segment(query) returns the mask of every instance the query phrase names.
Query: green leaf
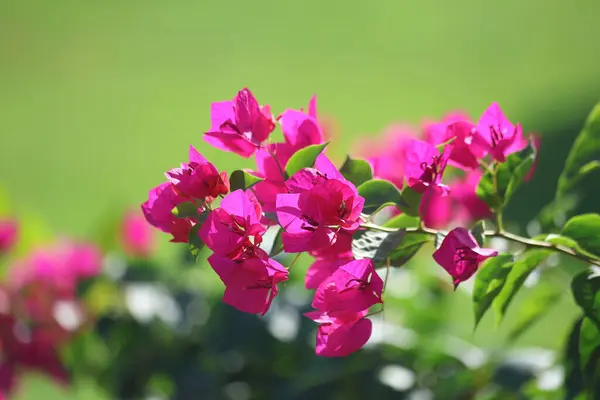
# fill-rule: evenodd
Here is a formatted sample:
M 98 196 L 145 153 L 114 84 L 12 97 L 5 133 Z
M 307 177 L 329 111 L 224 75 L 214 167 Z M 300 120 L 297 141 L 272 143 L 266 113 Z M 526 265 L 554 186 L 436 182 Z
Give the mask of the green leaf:
M 564 196 L 576 190 L 584 176 L 588 173 L 598 168 L 598 160 L 600 152 L 600 102 L 594 108 L 588 117 L 582 130 L 576 139 L 569 153 L 563 170 L 559 178 L 555 198 L 557 202 Z
M 365 200 L 363 212 L 367 214 L 371 214 L 386 205 L 395 205 L 402 210 L 406 205 L 399 190 L 390 182 L 377 179 L 368 181 L 362 184 L 357 188 L 359 195 L 363 197 Z
M 542 249 L 534 249 L 525 252 L 520 259 L 515 262 L 506 279 L 504 286 L 496 297 L 493 302 L 493 306 L 497 314 L 497 323 L 499 324 L 503 318 L 507 309 L 514 297 L 518 292 L 531 272 L 533 272 L 553 251 Z
M 401 243 L 405 235 L 405 230 L 399 230 L 395 232 L 385 232 L 373 230 L 360 230 L 354 234 L 352 242 L 352 250 L 355 258 L 358 259 L 369 258 L 373 259 L 374 263 L 380 263 L 386 260 L 390 255 Z
M 236 170 L 231 173 L 229 180 L 230 184 L 230 190 L 233 191 L 240 189 L 245 190 L 250 188 L 259 182 L 263 181 L 263 179 L 248 172 L 243 170 Z
M 353 159 L 348 155 L 346 159 L 339 172 L 348 180 L 356 186 L 358 186 L 367 181 L 373 179 L 373 173 L 370 164 L 366 160 L 360 159 Z
M 499 254 L 498 256 L 489 258 L 483 262 L 475 276 L 473 291 L 473 302 L 475 318 L 475 329 L 495 298 L 499 294 L 505 283 L 507 277 L 514 263 L 514 259 L 513 255 L 507 254 Z
M 471 230 L 472 235 L 474 236 L 479 246 L 483 247 L 484 245 L 485 239 L 484 235 L 485 229 L 485 225 L 483 220 L 476 223 L 476 224 Z
M 383 226 L 391 228 L 408 228 L 417 227 L 419 223 L 419 218 L 407 215 L 409 214 L 402 213 L 386 222 Z
M 406 185 L 402 192 L 402 197 L 405 203 L 404 208 L 401 208 L 403 212 L 411 216 L 419 217 L 420 204 L 423 194 L 417 192 L 408 186 Z
M 595 257 L 600 259 L 600 214 L 590 213 L 576 216 L 568 220 L 561 232 L 562 235 L 574 240 L 582 249 L 594 255 Z
M 272 257 L 280 253 L 283 248 L 282 238 L 282 234 L 284 230 L 280 228 L 277 233 L 273 241 L 273 243 L 270 251 L 269 252 L 270 257 Z
M 323 144 L 311 145 L 299 150 L 295 153 L 292 156 L 288 161 L 285 167 L 285 172 L 288 178 L 292 176 L 296 173 L 304 168 L 309 168 L 313 167 L 317 158 L 322 152 L 329 142 Z
M 190 231 L 189 236 L 189 249 L 192 255 L 197 259 L 205 246 L 198 234 L 202 224 L 198 223 L 199 224 L 194 225 Z
M 581 175 L 585 175 L 594 171 L 599 170 L 600 170 L 600 161 L 595 160 L 588 163 L 584 165 L 580 168 L 579 172 Z
M 594 275 L 589 269 L 575 276 L 571 283 L 571 288 L 575 302 L 584 312 L 585 316 L 594 321 L 600 328 L 600 276 Z
M 395 267 L 399 267 L 407 263 L 419 250 L 425 243 L 432 241 L 431 235 L 415 232 L 406 232 L 402 241 L 389 255 L 390 265 Z
M 597 362 L 600 351 L 600 330 L 595 322 L 588 318 L 584 318 L 581 326 L 579 342 L 580 366 L 583 371 L 593 369 L 593 365 L 589 365 L 593 362 Z
M 176 218 L 187 218 L 194 217 L 198 215 L 198 210 L 196 206 L 191 202 L 185 202 L 179 204 L 173 208 L 172 213 Z
M 565 380 L 564 385 L 566 393 L 565 394 L 565 399 L 573 399 L 584 390 L 584 384 L 582 372 L 580 366 L 580 362 L 579 345 L 581 333 L 581 326 L 583 322 L 583 316 L 575 321 L 572 328 L 569 333 L 563 356 L 564 357 L 565 371 Z
M 510 201 L 510 199 L 522 182 L 524 177 L 530 169 L 536 157 L 536 151 L 531 141 L 528 146 L 520 152 L 509 155 L 504 163 L 498 164 L 496 168 L 497 192 L 500 202 L 496 205 L 496 194 L 494 190 L 494 177 L 492 171 L 487 171 L 481 179 L 477 188 L 477 195 L 493 209 L 500 209 Z
M 531 295 L 527 296 L 523 303 L 520 306 L 516 323 L 509 335 L 511 341 L 515 340 L 547 313 L 550 308 L 559 300 L 562 290 L 561 288 L 551 284 L 539 284 Z

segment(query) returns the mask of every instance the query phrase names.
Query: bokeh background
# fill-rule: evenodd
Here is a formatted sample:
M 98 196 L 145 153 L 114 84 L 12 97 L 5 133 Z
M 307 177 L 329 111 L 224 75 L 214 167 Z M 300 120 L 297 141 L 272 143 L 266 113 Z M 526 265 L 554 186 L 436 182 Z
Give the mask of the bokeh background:
M 483 2 L 470 0 L 409 2 L 394 0 L 363 2 L 305 0 L 300 2 L 258 0 L 252 1 L 75 1 L 5 0 L 0 3 L 0 182 L 24 222 L 25 244 L 57 232 L 92 239 L 125 207 L 144 202 L 148 189 L 162 181 L 162 172 L 185 160 L 191 143 L 221 170 L 252 166 L 249 162 L 206 146 L 201 135 L 209 126 L 209 103 L 230 98 L 242 87 L 250 87 L 262 103 L 270 103 L 274 112 L 303 107 L 316 92 L 321 114 L 334 119 L 337 135 L 330 154 L 339 162 L 359 138 L 375 138 L 392 122 L 418 123 L 425 118 L 440 118 L 447 110 L 462 109 L 476 117 L 492 101 L 498 101 L 512 120 L 522 121 L 526 131 L 544 134 L 538 177 L 519 192 L 510 211 L 513 223 L 521 230 L 551 198 L 568 149 L 593 104 L 600 98 L 599 3 L 593 0 L 566 1 L 554 0 Z M 494 345 L 510 326 L 510 321 L 496 330 L 488 319 L 474 335 L 468 294 L 460 293 L 446 300 L 452 312 L 451 329 L 459 336 L 479 345 Z M 557 348 L 563 344 L 573 310 L 567 297 L 517 343 Z M 35 376 L 24 387 L 21 399 L 62 398 L 84 399 L 103 398 L 95 383 L 86 381 L 67 391 Z M 175 251 L 163 235 L 159 259 L 168 260 Z M 597 203 L 583 201 L 580 210 L 597 210 Z

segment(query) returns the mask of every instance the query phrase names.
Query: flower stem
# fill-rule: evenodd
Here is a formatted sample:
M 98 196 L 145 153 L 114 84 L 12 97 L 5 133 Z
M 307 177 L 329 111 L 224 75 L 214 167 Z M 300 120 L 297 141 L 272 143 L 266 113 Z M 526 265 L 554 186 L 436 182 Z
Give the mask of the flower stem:
M 502 238 L 513 242 L 522 244 L 528 248 L 538 248 L 550 250 L 565 254 L 582 261 L 596 266 L 600 266 L 600 259 L 579 252 L 575 249 L 566 246 L 545 241 L 536 240 L 517 235 L 509 232 L 494 230 L 488 230 L 484 232 L 484 236 L 495 237 Z M 394 228 L 389 228 L 372 224 L 361 224 L 362 228 L 392 233 L 401 230 L 408 232 L 412 232 L 426 234 L 435 236 L 439 231 L 434 229 L 417 227 L 400 229 Z

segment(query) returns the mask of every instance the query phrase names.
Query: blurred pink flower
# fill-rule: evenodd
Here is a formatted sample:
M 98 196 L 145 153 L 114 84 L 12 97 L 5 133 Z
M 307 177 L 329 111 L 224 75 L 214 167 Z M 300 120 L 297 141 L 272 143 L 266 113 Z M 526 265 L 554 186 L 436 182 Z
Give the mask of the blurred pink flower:
M 0 218 L 0 254 L 8 252 L 13 248 L 16 243 L 18 239 L 18 233 L 19 229 L 18 222 L 13 219 Z
M 125 214 L 121 224 L 121 240 L 122 246 L 126 253 L 135 257 L 147 257 L 151 255 L 154 250 L 155 245 L 153 231 L 146 221 L 144 215 L 138 211 L 132 210 L 128 210 Z

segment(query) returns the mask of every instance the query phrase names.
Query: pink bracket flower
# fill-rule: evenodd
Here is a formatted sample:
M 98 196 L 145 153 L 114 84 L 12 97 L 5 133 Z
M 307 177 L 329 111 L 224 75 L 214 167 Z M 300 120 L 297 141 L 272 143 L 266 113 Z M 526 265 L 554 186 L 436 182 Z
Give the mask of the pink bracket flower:
M 319 324 L 316 341 L 316 354 L 320 356 L 329 357 L 342 357 L 347 356 L 359 350 L 364 346 L 370 337 L 372 332 L 372 322 L 365 318 L 366 311 L 360 312 L 355 312 L 341 311 L 328 313 L 328 312 L 315 311 L 306 313 L 305 315 Z
M 424 193 L 426 189 L 431 188 L 438 191 L 446 192 L 450 189 L 445 185 L 441 183 L 442 177 L 450 156 L 453 149 L 453 145 L 446 145 L 442 154 L 433 144 L 420 140 L 415 139 L 410 142 L 405 151 L 405 171 L 406 177 L 409 187 L 420 193 Z
M 266 229 L 260 222 L 262 215 L 261 207 L 254 194 L 250 191 L 237 190 L 227 195 L 220 203 L 220 207 L 212 211 L 202 225 L 199 231 L 199 236 L 205 245 L 216 254 L 234 259 L 240 257 L 253 256 L 262 240 L 262 236 Z
M 219 149 L 235 153 L 247 158 L 253 154 L 268 137 L 275 127 L 275 122 L 270 112 L 269 106 L 260 106 L 254 96 L 249 89 L 243 88 L 232 101 L 217 102 L 211 104 L 211 129 L 204 134 L 204 139 L 213 146 Z
M 176 218 L 171 211 L 179 204 L 190 201 L 190 199 L 179 194 L 171 183 L 166 182 L 150 190 L 148 199 L 141 207 L 147 221 L 152 225 L 164 232 L 169 233 L 173 236 L 171 242 L 188 242 L 189 234 L 194 222 L 189 219 Z
M 312 307 L 325 312 L 338 311 L 360 312 L 368 309 L 375 304 L 382 303 L 383 282 L 375 270 L 371 259 L 351 260 L 341 266 L 320 284 L 316 292 L 312 303 Z
M 442 242 L 440 247 L 433 253 L 434 260 L 446 270 L 452 277 L 455 288 L 462 282 L 470 278 L 477 270 L 480 264 L 487 258 L 498 256 L 498 251 L 491 249 L 481 248 L 471 233 L 466 228 L 458 227 L 449 232 Z
M 282 236 L 284 248 L 288 252 L 314 251 L 335 244 L 340 231 L 353 231 L 357 229 L 360 223 L 359 219 L 364 205 L 364 199 L 360 197 L 354 185 L 347 181 L 334 169 L 327 174 L 315 169 L 302 169 L 285 183 L 290 193 L 277 195 L 276 204 L 278 220 L 285 231 Z M 327 165 L 326 159 L 322 159 L 322 163 Z
M 523 149 L 527 146 L 527 142 L 523 137 L 521 124 L 515 126 L 506 118 L 498 104 L 494 102 L 486 110 L 482 115 L 479 120 L 476 127 L 476 133 L 474 137 L 474 143 L 484 149 L 486 153 L 490 153 L 493 159 L 499 162 L 505 162 L 507 156 Z
M 220 174 L 214 165 L 206 160 L 193 146 L 190 146 L 188 163 L 183 163 L 180 168 L 173 169 L 166 173 L 167 178 L 182 196 L 202 200 L 211 200 L 221 195 L 226 195 L 229 190 L 229 183 L 225 172 Z
M 218 275 L 226 287 L 223 299 L 224 302 L 244 312 L 264 315 L 268 310 L 272 301 L 278 292 L 277 284 L 288 279 L 288 272 L 284 267 L 274 260 L 269 258 L 253 257 L 240 260 L 233 260 L 213 253 L 207 260 Z

